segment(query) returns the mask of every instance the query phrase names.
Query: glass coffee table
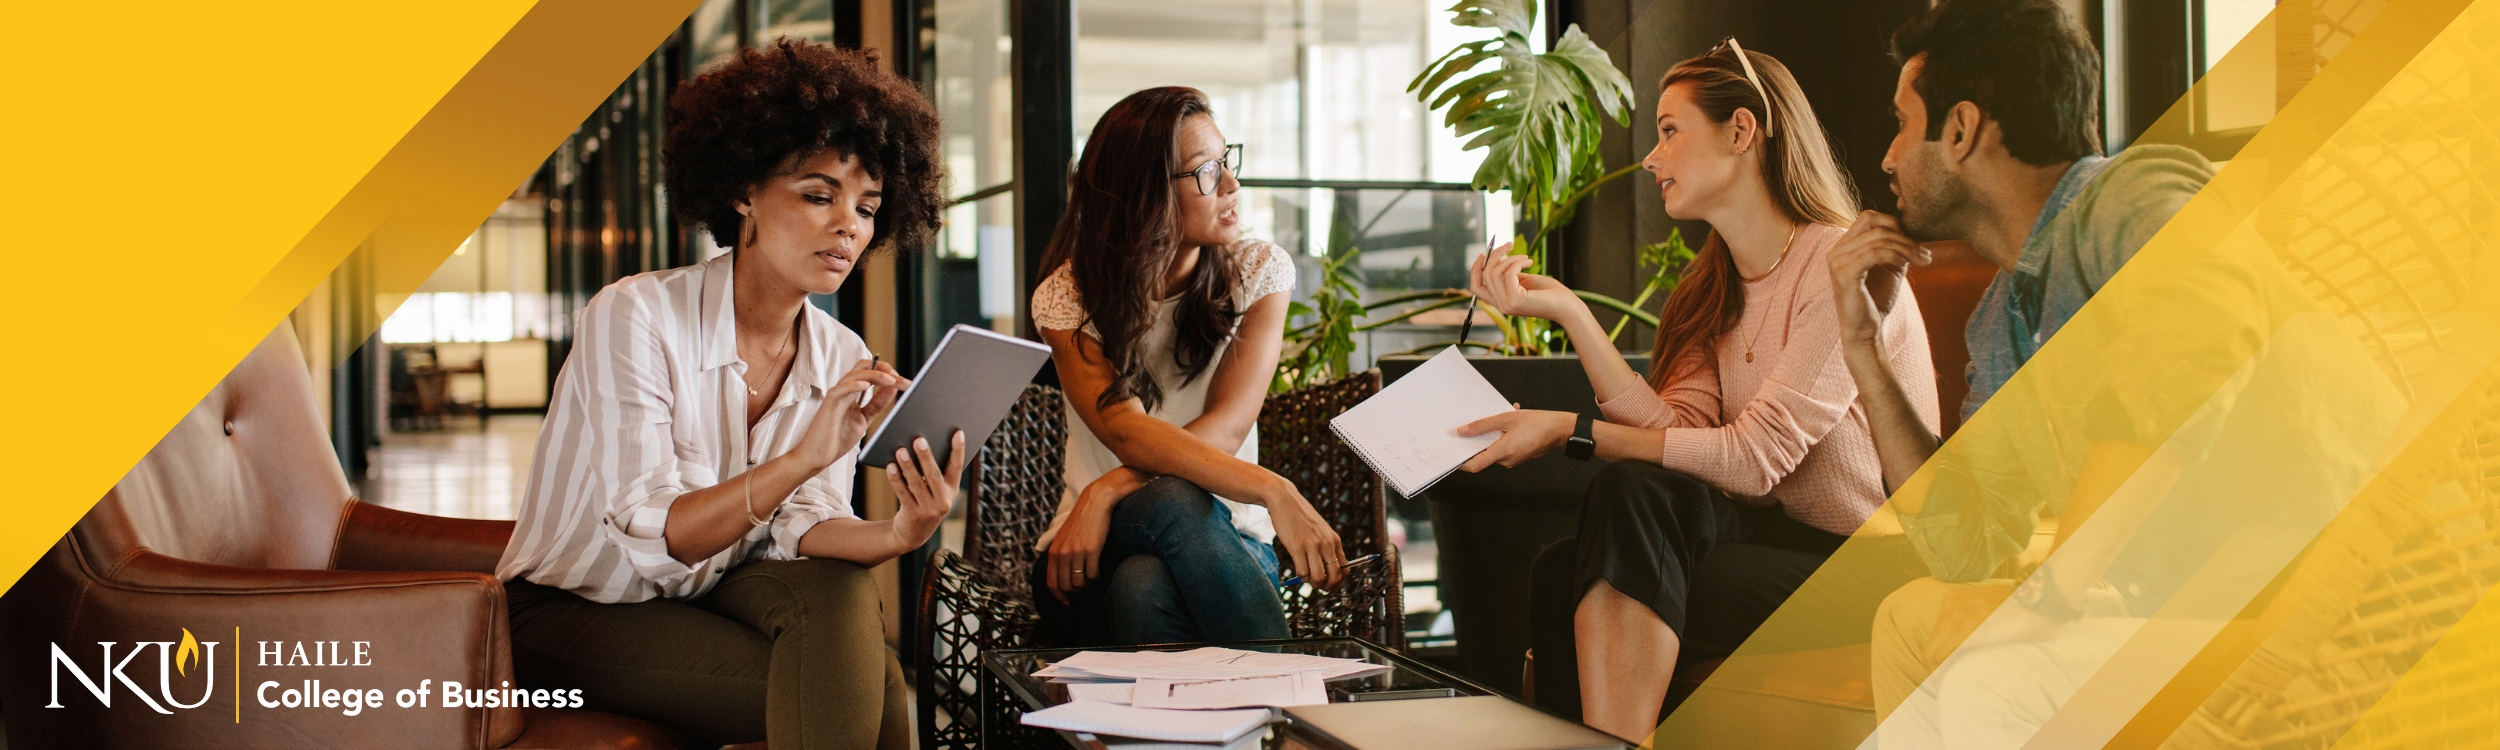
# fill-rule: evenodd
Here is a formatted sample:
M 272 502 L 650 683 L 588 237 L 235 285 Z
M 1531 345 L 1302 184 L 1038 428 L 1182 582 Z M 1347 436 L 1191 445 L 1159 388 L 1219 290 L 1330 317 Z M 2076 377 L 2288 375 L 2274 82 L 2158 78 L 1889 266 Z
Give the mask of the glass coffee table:
M 1027 727 L 1018 722 L 1023 712 L 1057 706 L 1070 700 L 1065 685 L 1032 676 L 1036 670 L 1081 651 L 1176 651 L 1211 646 L 1356 659 L 1391 667 L 1386 673 L 1328 683 L 1331 702 L 1440 698 L 1497 694 L 1493 690 L 1359 638 L 1339 637 L 1081 649 L 1007 649 L 983 653 L 981 658 L 987 678 L 982 692 L 983 748 L 1077 748 L 1081 750 L 1103 750 L 1105 743 L 1077 733 Z M 1281 732 L 1269 731 L 1261 746 L 1266 750 L 1276 750 L 1282 745 Z

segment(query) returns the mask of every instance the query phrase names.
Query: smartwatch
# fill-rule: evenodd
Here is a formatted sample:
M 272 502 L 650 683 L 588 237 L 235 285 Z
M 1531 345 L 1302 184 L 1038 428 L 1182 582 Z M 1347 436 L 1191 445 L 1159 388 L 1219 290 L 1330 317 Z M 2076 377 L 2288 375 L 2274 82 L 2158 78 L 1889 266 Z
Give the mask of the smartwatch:
M 1564 451 L 1565 455 L 1575 460 L 1586 461 L 1593 458 L 1595 446 L 1593 438 L 1593 417 L 1582 413 L 1577 419 L 1573 435 L 1565 442 Z

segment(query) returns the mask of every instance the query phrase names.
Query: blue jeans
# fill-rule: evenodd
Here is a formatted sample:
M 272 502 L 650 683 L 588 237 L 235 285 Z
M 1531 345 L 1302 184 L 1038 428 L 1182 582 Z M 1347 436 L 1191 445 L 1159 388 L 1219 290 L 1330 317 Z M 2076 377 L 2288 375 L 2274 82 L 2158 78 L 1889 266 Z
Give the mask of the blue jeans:
M 1045 642 L 1060 646 L 1119 645 L 1282 638 L 1289 636 L 1277 586 L 1278 564 L 1274 547 L 1243 536 L 1233 528 L 1230 510 L 1204 490 L 1183 479 L 1162 476 L 1121 500 L 1114 508 L 1098 565 L 1109 572 L 1061 604 L 1048 590 L 1047 551 L 1034 564 L 1031 580 Z

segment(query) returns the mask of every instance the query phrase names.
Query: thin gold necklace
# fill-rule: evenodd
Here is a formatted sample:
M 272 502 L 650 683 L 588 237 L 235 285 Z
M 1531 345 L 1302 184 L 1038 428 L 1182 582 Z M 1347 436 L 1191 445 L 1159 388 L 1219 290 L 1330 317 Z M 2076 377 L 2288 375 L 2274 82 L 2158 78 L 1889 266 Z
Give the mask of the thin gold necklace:
M 791 344 L 775 351 L 773 355 L 773 360 L 778 361 L 794 347 L 798 332 L 796 323 L 794 322 L 792 334 L 786 343 Z M 751 381 L 743 383 L 750 396 L 761 396 L 761 393 Z
M 1744 279 L 1740 272 L 1740 279 L 1746 283 L 1753 283 L 1769 277 L 1775 273 L 1793 248 L 1794 241 L 1802 228 L 1802 224 L 1792 225 L 1792 231 L 1773 265 L 1762 274 L 1750 279 Z M 1758 340 L 1763 328 L 1767 327 L 1768 311 L 1764 312 L 1765 321 L 1758 322 L 1752 334 L 1747 340 L 1745 345 L 1744 362 L 1751 363 L 1754 359 L 1754 345 Z

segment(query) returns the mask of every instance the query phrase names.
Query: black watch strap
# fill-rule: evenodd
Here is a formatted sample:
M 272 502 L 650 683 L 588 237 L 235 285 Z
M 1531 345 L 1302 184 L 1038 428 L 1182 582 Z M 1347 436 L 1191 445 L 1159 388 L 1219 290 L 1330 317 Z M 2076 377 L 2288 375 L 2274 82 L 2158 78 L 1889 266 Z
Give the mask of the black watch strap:
M 1582 413 L 1577 418 L 1574 434 L 1568 439 L 1564 448 L 1565 455 L 1576 460 L 1586 461 L 1594 458 L 1593 417 Z
M 2070 622 L 2082 619 L 2085 613 L 2081 605 L 2068 599 L 2050 571 L 2039 570 L 2019 584 L 2012 597 L 2014 602 L 2052 620 L 2060 622 Z

